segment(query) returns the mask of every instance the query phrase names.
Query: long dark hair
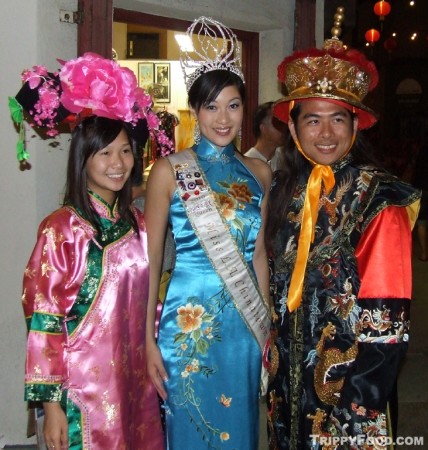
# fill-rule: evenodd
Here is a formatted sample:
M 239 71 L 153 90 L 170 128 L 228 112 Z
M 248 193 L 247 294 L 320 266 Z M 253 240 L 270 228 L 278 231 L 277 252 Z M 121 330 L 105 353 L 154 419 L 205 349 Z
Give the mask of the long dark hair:
M 289 206 L 296 188 L 299 174 L 307 172 L 309 176 L 312 166 L 308 160 L 299 152 L 290 134 L 280 160 L 279 165 L 279 170 L 275 173 L 268 205 L 268 217 L 266 225 L 266 244 L 268 248 L 272 248 L 276 235 L 286 222 Z M 353 164 L 366 164 L 381 167 L 381 165 L 374 155 L 373 149 L 369 143 L 364 137 L 360 131 L 357 131 L 356 138 L 354 143 L 350 152 L 353 158 Z M 291 119 L 292 119 L 297 128 L 298 117 L 302 106 L 298 102 L 290 112 Z M 353 113 L 349 112 L 352 120 L 354 117 Z
M 134 158 L 136 154 L 136 142 L 131 138 L 129 125 L 121 121 L 96 116 L 92 116 L 85 119 L 73 130 L 69 154 L 67 170 L 67 179 L 64 200 L 64 204 L 72 206 L 78 209 L 89 222 L 100 232 L 100 220 L 99 216 L 90 203 L 87 191 L 87 183 L 86 164 L 88 159 L 100 150 L 104 148 L 114 141 L 121 131 L 125 130 L 133 150 Z M 132 181 L 133 173 L 136 168 L 134 163 L 134 167 L 129 178 L 122 189 L 117 193 L 118 209 L 121 218 L 131 225 L 138 234 L 138 227 L 137 222 L 130 208 L 132 200 Z
M 198 113 L 201 107 L 208 104 L 216 99 L 219 94 L 225 87 L 232 86 L 236 86 L 240 95 L 242 102 L 245 103 L 245 86 L 243 80 L 237 75 L 231 71 L 218 69 L 203 74 L 198 77 L 192 85 L 188 93 L 188 104 Z

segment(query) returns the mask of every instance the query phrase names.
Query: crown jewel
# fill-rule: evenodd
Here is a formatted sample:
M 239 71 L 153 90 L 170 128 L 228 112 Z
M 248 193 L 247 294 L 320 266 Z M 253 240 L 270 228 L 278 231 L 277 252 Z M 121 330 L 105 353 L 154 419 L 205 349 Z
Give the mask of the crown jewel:
M 191 26 L 187 29 L 186 33 L 192 41 L 195 47 L 192 52 L 195 56 L 190 55 L 189 51 L 181 51 L 180 62 L 183 73 L 187 91 L 189 91 L 195 80 L 202 74 L 215 70 L 227 70 L 236 74 L 244 81 L 243 74 L 241 68 L 240 46 L 236 36 L 232 30 L 221 23 L 211 18 L 202 16 L 194 21 Z

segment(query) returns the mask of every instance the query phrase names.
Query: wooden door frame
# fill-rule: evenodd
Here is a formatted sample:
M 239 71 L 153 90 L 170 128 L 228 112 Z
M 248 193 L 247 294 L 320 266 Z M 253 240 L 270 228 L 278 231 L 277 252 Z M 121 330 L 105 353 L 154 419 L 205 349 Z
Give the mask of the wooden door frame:
M 152 15 L 113 7 L 113 0 L 78 0 L 78 7 L 82 20 L 78 27 L 78 56 L 88 51 L 93 51 L 107 58 L 111 58 L 112 50 L 112 35 L 113 21 L 150 25 L 154 24 L 158 27 L 180 31 L 186 31 L 191 22 L 183 20 Z M 234 30 L 238 38 L 242 43 L 242 55 L 243 71 L 246 82 L 246 105 L 243 124 L 241 147 L 244 151 L 251 147 L 254 140 L 251 129 L 252 116 L 259 103 L 259 33 L 239 30 Z M 294 49 L 302 49 L 315 46 L 316 0 L 296 0 L 295 7 Z
M 78 57 L 82 55 L 86 52 L 94 52 L 106 58 L 111 58 L 112 56 L 113 0 L 78 0 L 78 12 L 81 19 L 78 25 L 77 46 Z
M 316 48 L 316 42 L 315 28 L 316 22 L 316 0 L 295 0 L 294 40 L 293 45 L 294 50 L 303 50 L 309 48 Z
M 185 32 L 192 22 L 183 20 L 152 15 L 113 7 L 113 0 L 79 0 L 79 11 L 83 19 L 78 28 L 78 54 L 81 55 L 85 52 L 90 51 L 95 52 L 107 58 L 111 58 L 112 48 L 112 33 L 113 21 L 145 25 Z M 259 83 L 259 33 L 240 30 L 234 30 L 238 38 L 242 43 L 242 56 L 243 72 L 246 82 L 246 94 L 244 118 L 241 137 L 241 149 L 246 150 L 250 148 L 254 139 L 251 126 L 253 114 L 258 105 L 259 99 L 258 93 Z

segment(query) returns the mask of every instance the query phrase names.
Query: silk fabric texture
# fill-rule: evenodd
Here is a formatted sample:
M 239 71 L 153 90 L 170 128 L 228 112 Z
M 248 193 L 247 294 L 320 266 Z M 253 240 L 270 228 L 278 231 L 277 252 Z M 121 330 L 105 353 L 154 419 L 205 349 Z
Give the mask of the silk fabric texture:
M 386 405 L 391 396 L 401 360 L 407 348 L 411 289 L 411 228 L 414 217 L 411 207 L 417 201 L 420 194 L 413 188 L 389 174 L 367 167 L 356 165 L 350 155 L 331 165 L 336 181 L 335 186 L 329 194 L 324 190 L 321 194 L 314 238 L 309 250 L 301 305 L 291 314 L 287 305 L 292 272 L 298 252 L 296 244 L 300 231 L 303 198 L 312 168 L 309 164 L 300 175 L 287 217 L 289 222 L 280 230 L 275 244 L 273 285 L 275 310 L 270 357 L 270 381 L 268 393 L 268 417 L 270 449 L 312 449 L 316 442 L 311 436 L 338 437 L 354 436 L 369 433 L 372 437 L 388 435 L 386 412 Z
M 69 449 L 115 449 L 163 449 L 163 438 L 157 394 L 147 375 L 144 342 L 145 313 L 148 290 L 148 264 L 145 225 L 142 213 L 134 209 L 140 232 L 139 239 L 133 230 L 119 218 L 117 213 L 94 194 L 91 198 L 92 204 L 101 217 L 103 235 L 97 236 L 92 226 L 72 207 L 64 207 L 51 214 L 40 225 L 36 245 L 26 268 L 22 301 L 29 331 L 28 338 L 26 368 L 26 400 L 60 401 L 66 412 L 69 425 Z
M 165 385 L 169 397 L 164 403 L 168 449 L 256 449 L 258 444 L 258 404 L 261 369 L 261 352 L 256 339 L 247 325 L 204 251 L 188 218 L 177 190 L 170 205 L 170 220 L 176 244 L 176 263 L 167 292 L 160 322 L 158 341 L 168 375 L 168 380 Z M 200 165 L 214 192 L 223 217 L 230 229 L 233 238 L 230 245 L 235 245 L 242 254 L 250 271 L 254 273 L 252 262 L 256 239 L 261 225 L 261 205 L 263 190 L 253 175 L 236 156 L 234 146 L 230 145 L 220 151 L 203 137 L 198 146 L 194 148 Z

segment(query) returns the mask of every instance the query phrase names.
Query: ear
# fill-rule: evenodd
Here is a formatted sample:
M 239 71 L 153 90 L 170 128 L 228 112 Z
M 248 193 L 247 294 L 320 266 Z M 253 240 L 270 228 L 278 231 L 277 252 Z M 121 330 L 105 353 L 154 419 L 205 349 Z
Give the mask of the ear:
M 266 129 L 267 125 L 267 124 L 262 121 L 259 126 L 260 133 L 261 133 Z
M 194 108 L 190 106 L 189 108 L 191 116 L 196 120 L 198 119 L 197 116 L 197 114 Z

